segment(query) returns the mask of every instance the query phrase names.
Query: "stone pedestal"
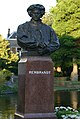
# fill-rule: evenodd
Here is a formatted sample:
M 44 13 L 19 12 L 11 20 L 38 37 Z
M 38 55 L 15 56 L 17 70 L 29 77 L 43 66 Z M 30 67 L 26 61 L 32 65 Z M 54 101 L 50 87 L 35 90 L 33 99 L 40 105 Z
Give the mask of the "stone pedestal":
M 25 58 L 25 57 L 20 60 L 18 66 L 19 85 L 18 94 L 18 103 L 17 110 L 15 114 L 15 119 L 56 119 L 56 117 L 54 113 L 54 98 L 53 83 L 54 85 L 53 78 L 53 64 L 51 58 L 47 57 L 38 57 L 40 56 L 34 57 L 36 56 L 32 57 L 28 56 L 28 57 Z

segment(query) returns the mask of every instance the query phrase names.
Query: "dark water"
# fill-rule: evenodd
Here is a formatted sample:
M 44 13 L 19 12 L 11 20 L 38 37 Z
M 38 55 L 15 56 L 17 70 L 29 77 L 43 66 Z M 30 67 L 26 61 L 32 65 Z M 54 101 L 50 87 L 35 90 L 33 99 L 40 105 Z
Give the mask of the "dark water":
M 5 96 L 0 96 L 0 119 L 14 119 L 14 114 L 16 109 L 17 103 L 17 96 L 15 95 L 7 95 Z
M 55 92 L 55 102 L 54 100 L 55 107 L 58 106 L 65 106 L 65 107 L 69 106 L 75 109 L 76 109 L 80 108 L 80 92 L 74 91 L 67 92 L 66 90 L 66 92 L 62 91 L 59 91 Z
M 70 106 L 76 109 L 80 107 L 80 92 L 73 91 L 69 92 L 59 91 L 60 92 L 55 92 L 55 96 L 54 105 L 57 106 L 67 106 L 65 107 Z M 15 95 L 8 95 L 4 96 L 0 96 L 0 119 L 14 119 L 14 115 L 17 105 L 17 96 Z

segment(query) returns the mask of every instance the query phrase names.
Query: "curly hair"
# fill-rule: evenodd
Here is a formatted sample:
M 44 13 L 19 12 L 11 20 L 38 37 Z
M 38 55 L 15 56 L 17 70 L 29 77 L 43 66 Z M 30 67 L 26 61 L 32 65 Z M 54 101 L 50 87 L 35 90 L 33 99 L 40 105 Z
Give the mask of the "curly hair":
M 41 15 L 43 16 L 45 13 L 45 7 L 43 5 L 39 4 L 32 4 L 34 5 L 30 5 L 27 10 L 27 11 L 30 17 L 32 13 L 32 11 L 37 9 L 40 10 Z

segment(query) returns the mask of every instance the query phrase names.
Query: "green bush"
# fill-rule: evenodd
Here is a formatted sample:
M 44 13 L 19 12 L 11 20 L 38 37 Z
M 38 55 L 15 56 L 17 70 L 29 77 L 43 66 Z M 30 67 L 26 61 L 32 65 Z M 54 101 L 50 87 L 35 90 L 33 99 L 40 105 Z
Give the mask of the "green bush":
M 62 72 L 59 72 L 55 71 L 54 74 L 55 77 L 62 77 L 63 76 Z
M 5 82 L 6 80 L 10 80 L 11 74 L 11 72 L 9 70 L 5 69 L 4 69 L 0 71 L 0 82 Z
M 10 94 L 17 93 L 17 89 L 18 91 L 17 86 L 11 87 L 4 85 L 3 84 L 0 88 L 0 94 L 8 94 L 12 93 Z

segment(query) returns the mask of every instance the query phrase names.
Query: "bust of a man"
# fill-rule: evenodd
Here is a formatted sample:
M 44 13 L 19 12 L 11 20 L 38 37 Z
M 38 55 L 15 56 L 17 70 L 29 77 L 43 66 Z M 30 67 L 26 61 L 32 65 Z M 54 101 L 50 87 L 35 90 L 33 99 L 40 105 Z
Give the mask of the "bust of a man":
M 42 23 L 41 18 L 45 13 L 45 7 L 42 5 L 38 4 L 34 4 L 30 6 L 29 7 L 27 10 L 28 13 L 31 18 L 32 19 L 28 22 L 26 22 L 18 26 L 17 33 L 17 41 L 19 46 L 23 48 L 23 50 L 27 51 L 28 55 L 33 56 L 37 56 L 35 55 L 40 56 L 49 55 L 53 52 L 58 49 L 60 44 L 59 45 L 59 41 L 54 30 L 49 26 L 45 24 Z

